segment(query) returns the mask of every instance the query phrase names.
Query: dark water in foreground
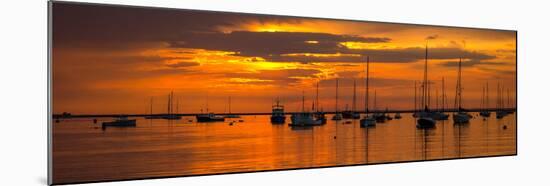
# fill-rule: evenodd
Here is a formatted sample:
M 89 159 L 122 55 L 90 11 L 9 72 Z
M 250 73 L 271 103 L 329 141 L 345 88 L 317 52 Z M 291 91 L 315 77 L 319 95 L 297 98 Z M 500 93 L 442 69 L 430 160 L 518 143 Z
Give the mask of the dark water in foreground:
M 101 129 L 101 122 L 113 120 L 109 118 L 100 119 L 97 124 L 92 123 L 92 118 L 83 118 L 66 120 L 53 124 L 53 155 L 54 183 L 79 182 L 150 177 L 175 176 L 265 170 L 389 162 L 516 154 L 516 118 L 514 113 L 499 120 L 495 119 L 495 112 L 486 122 L 480 117 L 474 117 L 468 125 L 454 125 L 451 120 L 438 122 L 435 129 L 423 130 L 415 128 L 415 119 L 409 114 L 404 114 L 402 119 L 389 121 L 370 129 L 360 128 L 357 120 L 349 120 L 352 124 L 345 124 L 345 120 L 337 122 L 329 120 L 326 125 L 310 128 L 292 128 L 286 125 L 274 125 L 269 122 L 269 116 L 243 116 L 244 123 L 237 122 L 232 127 L 227 122 L 205 123 L 196 123 L 193 116 L 178 121 L 137 119 L 137 127 Z

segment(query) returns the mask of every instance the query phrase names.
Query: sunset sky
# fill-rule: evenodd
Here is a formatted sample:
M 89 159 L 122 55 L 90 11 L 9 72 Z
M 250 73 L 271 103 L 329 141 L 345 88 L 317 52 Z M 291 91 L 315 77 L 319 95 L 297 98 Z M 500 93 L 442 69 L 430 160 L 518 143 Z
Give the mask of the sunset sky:
M 483 86 L 488 80 L 491 96 L 491 107 L 495 104 L 497 82 L 510 90 L 511 102 L 515 102 L 516 46 L 516 32 L 491 30 L 334 20 L 179 10 L 97 6 L 56 3 L 53 8 L 53 105 L 54 113 L 69 112 L 76 114 L 137 114 L 149 112 L 149 99 L 154 98 L 154 113 L 166 112 L 167 96 L 172 90 L 179 103 L 179 113 L 198 113 L 208 105 L 211 112 L 227 112 L 228 96 L 232 97 L 232 112 L 270 112 L 272 101 L 279 96 L 287 111 L 297 111 L 301 108 L 302 90 L 306 96 L 306 104 L 309 108 L 315 95 L 315 84 L 320 82 L 320 106 L 327 112 L 335 109 L 335 79 L 339 78 L 340 86 L 339 110 L 343 110 L 347 103 L 351 109 L 354 78 L 357 82 L 357 107 L 362 110 L 364 101 L 365 67 L 366 56 L 370 56 L 371 102 L 376 89 L 378 108 L 407 109 L 414 107 L 414 82 L 422 80 L 425 48 L 427 42 L 429 53 L 429 79 L 435 82 L 432 87 L 432 105 L 435 106 L 436 89 L 441 96 L 441 78 L 444 77 L 449 106 L 453 106 L 459 58 L 463 58 L 464 108 L 479 107 Z

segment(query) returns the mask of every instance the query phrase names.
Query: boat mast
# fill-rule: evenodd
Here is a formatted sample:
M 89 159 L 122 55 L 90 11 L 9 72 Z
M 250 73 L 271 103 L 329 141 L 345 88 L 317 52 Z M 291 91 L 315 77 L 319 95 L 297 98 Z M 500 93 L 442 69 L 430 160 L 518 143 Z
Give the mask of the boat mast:
M 150 102 L 150 115 L 154 114 L 153 113 L 153 97 L 151 97 Z
M 305 112 L 305 94 L 303 90 L 302 93 L 302 112 Z
M 510 101 L 509 88 L 507 88 L 507 108 L 511 108 L 510 105 Z
M 230 95 L 228 99 L 229 105 L 229 114 L 231 114 L 231 97 Z
M 435 107 L 433 108 L 438 109 L 439 109 L 439 98 L 438 100 L 439 96 L 439 90 L 438 92 L 436 88 L 435 91 Z
M 171 107 L 170 104 L 170 98 L 171 100 L 170 95 L 169 93 L 168 97 L 167 108 L 167 114 L 170 115 L 170 111 Z
M 356 79 L 354 79 L 353 86 L 354 84 L 353 89 L 353 99 L 352 108 L 352 112 L 355 113 L 356 111 Z
M 500 82 L 498 82 L 497 85 L 497 102 L 496 104 L 497 110 L 500 110 L 501 103 L 500 98 Z
M 461 58 L 459 58 L 459 75 L 458 79 L 459 83 L 459 88 L 458 92 L 459 102 L 458 100 L 459 111 L 461 110 L 462 106 L 462 92 L 461 75 L 462 65 Z
M 336 94 L 335 109 L 335 113 L 338 113 L 338 77 L 336 80 Z
M 429 81 L 427 81 L 427 104 L 429 108 L 431 105 L 431 94 L 430 96 L 431 92 L 431 86 Z
M 417 82 L 415 79 L 414 84 L 414 112 L 416 112 L 417 108 L 417 88 L 416 84 L 417 86 Z
M 319 80 L 316 85 L 316 99 L 315 108 L 316 112 L 319 112 Z
M 445 90 L 445 84 L 444 77 L 442 77 L 442 112 L 445 112 L 445 97 L 446 99 Z
M 208 92 L 206 95 L 206 101 L 205 99 L 206 103 L 206 112 L 208 115 L 209 111 L 209 103 L 208 98 L 209 100 L 208 96 Z
M 489 109 L 489 85 L 487 80 L 486 85 L 486 95 L 485 93 L 486 99 L 485 97 L 486 102 L 485 105 L 486 103 L 485 107 L 487 108 L 485 108 L 487 112 Z
M 424 73 L 423 85 L 422 88 L 423 88 L 422 93 L 422 105 L 424 108 L 422 109 L 427 109 L 428 107 L 428 97 L 427 93 L 428 89 L 428 68 L 428 45 L 426 40 L 425 51 L 425 56 Z
M 369 98 L 368 100 L 369 96 L 369 65 L 370 61 L 369 60 L 369 56 L 367 56 L 366 73 L 366 78 L 365 82 L 366 80 L 365 93 L 365 114 L 368 114 L 368 104 Z
M 374 93 L 374 104 L 373 109 L 377 109 L 377 103 L 376 105 L 377 99 L 376 94 L 377 96 L 376 90 L 375 88 Z
M 480 110 L 484 110 L 483 107 L 485 107 L 485 85 L 483 85 L 483 93 L 481 93 L 481 105 L 480 108 L 479 106 Z

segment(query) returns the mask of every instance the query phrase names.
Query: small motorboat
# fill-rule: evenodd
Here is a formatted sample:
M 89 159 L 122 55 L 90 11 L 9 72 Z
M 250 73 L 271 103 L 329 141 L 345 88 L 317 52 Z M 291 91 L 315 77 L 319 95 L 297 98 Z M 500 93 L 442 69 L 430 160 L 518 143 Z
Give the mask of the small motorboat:
M 371 115 L 366 115 L 365 117 L 360 120 L 360 126 L 363 127 L 374 127 L 376 123 L 376 119 Z
M 286 117 L 284 111 L 284 106 L 280 104 L 279 105 L 279 101 L 277 98 L 276 104 L 272 106 L 272 114 L 270 119 L 271 123 L 276 124 L 284 124 L 286 119 Z
M 102 125 L 102 129 L 104 129 L 107 127 L 135 127 L 136 125 L 136 119 L 129 119 L 125 116 L 121 116 L 119 117 L 113 121 L 107 122 L 103 122 Z
M 213 113 L 209 113 L 207 114 L 202 114 L 196 115 L 197 122 L 209 122 L 224 121 L 225 119 L 225 117 L 224 116 L 216 115 Z
M 458 112 L 454 114 L 453 115 L 453 120 L 455 124 L 464 124 L 469 123 L 469 121 L 471 117 L 468 113 L 462 112 Z
M 315 119 L 311 113 L 307 112 L 302 112 L 300 113 L 296 113 L 291 116 L 291 121 L 292 123 L 288 125 L 290 126 L 297 127 L 301 127 L 314 126 L 323 125 L 322 121 L 320 120 Z
M 419 119 L 417 121 L 417 128 L 424 129 L 430 128 L 434 128 L 436 123 L 436 121 L 432 118 L 431 117 L 419 116 Z

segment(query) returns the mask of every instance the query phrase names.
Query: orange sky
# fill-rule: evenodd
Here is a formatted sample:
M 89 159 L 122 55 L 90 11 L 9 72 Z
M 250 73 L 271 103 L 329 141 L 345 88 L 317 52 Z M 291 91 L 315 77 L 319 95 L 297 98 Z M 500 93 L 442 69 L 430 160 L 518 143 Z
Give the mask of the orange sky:
M 497 82 L 510 90 L 511 102 L 515 102 L 516 46 L 516 32 L 505 31 L 346 21 L 267 16 L 191 11 L 130 8 L 64 4 L 55 4 L 53 11 L 53 101 L 54 113 L 69 112 L 77 114 L 143 113 L 148 112 L 150 98 L 154 98 L 154 113 L 166 112 L 166 97 L 171 90 L 179 101 L 179 112 L 199 112 L 208 105 L 210 111 L 219 112 L 227 111 L 227 98 L 232 96 L 232 112 L 269 112 L 273 99 L 279 96 L 289 112 L 300 109 L 302 90 L 306 95 L 306 101 L 309 108 L 314 97 L 316 83 L 320 82 L 320 106 L 327 111 L 335 110 L 335 78 L 340 80 L 340 111 L 348 104 L 351 109 L 353 90 L 353 80 L 357 80 L 357 108 L 363 110 L 364 90 L 364 65 L 366 56 L 370 56 L 371 97 L 376 89 L 378 108 L 405 109 L 413 107 L 414 81 L 422 79 L 425 44 L 429 46 L 429 79 L 434 81 L 432 97 L 441 92 L 441 78 L 445 77 L 449 106 L 453 106 L 458 59 L 463 57 L 464 108 L 479 107 L 483 83 L 488 81 L 491 93 L 491 105 L 495 104 Z M 431 101 L 435 107 L 435 98 Z

